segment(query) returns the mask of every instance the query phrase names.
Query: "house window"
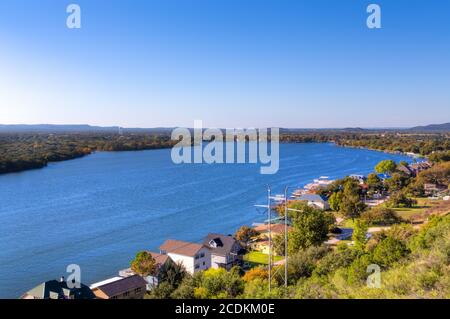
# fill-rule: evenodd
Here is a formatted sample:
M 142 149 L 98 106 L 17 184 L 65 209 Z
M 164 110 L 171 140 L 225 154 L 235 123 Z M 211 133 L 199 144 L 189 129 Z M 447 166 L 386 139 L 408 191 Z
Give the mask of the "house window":
M 195 266 L 195 269 L 199 269 L 200 267 L 199 263 L 198 265 L 197 263 Z
M 207 265 L 205 264 L 207 263 L 203 262 L 203 266 Z
M 128 297 L 130 293 L 128 291 L 124 293 L 123 292 L 123 297 Z
M 200 258 L 202 258 L 206 256 L 204 255 L 206 254 L 202 253 L 200 254 Z
M 196 260 L 200 258 L 198 254 L 194 256 L 196 257 L 195 258 Z
M 138 289 L 137 287 L 134 291 L 136 295 L 137 294 L 141 292 L 141 287 L 140 287 Z

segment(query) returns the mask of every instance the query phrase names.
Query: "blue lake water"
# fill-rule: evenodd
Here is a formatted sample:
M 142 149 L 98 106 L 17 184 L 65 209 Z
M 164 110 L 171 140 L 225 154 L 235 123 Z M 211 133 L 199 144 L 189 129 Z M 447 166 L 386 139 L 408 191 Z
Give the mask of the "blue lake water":
M 277 194 L 286 185 L 301 186 L 322 175 L 336 178 L 351 174 L 366 174 L 371 172 L 376 164 L 382 159 L 409 160 L 408 157 L 367 150 L 338 147 L 332 144 L 280 144 L 280 169 L 276 175 L 260 175 L 258 164 L 190 164 L 176 165 L 172 163 L 169 149 L 132 152 L 101 152 L 79 159 L 51 164 L 47 168 L 14 174 L 0 175 L 0 298 L 16 298 L 39 283 L 65 275 L 66 266 L 74 263 L 80 265 L 82 270 L 82 281 L 87 284 L 116 275 L 118 270 L 126 268 L 137 251 L 145 249 L 156 250 L 164 240 L 170 238 L 199 242 L 209 232 L 233 233 L 239 226 L 263 220 L 265 216 L 254 208 L 255 203 L 265 204 L 266 185 L 270 184 Z

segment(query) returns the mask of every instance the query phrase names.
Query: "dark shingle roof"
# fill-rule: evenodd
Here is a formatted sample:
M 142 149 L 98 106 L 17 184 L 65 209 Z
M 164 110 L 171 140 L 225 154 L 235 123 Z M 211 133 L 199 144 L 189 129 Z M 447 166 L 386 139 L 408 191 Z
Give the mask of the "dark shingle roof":
M 233 247 L 237 241 L 231 236 L 226 236 L 226 235 L 210 233 L 207 236 L 204 240 L 204 245 L 209 247 L 212 251 L 213 254 L 218 255 L 224 256 L 230 253 L 231 252 Z M 210 242 L 214 241 L 217 247 L 211 246 Z
M 127 277 L 120 280 L 114 281 L 101 286 L 95 288 L 100 290 L 110 297 L 118 295 L 128 291 L 130 291 L 140 287 L 146 287 L 146 282 L 143 278 L 138 275 L 132 275 L 134 276 Z
M 38 299 L 67 299 L 71 298 L 76 299 L 91 299 L 95 298 L 95 296 L 89 287 L 83 284 L 81 284 L 80 288 L 69 288 L 66 281 L 50 280 L 39 285 L 27 292 L 23 297 L 30 297 Z

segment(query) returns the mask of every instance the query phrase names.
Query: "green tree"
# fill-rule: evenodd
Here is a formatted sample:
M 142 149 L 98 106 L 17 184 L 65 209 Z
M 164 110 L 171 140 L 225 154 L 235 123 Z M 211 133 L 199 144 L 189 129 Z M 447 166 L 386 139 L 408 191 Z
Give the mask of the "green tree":
M 333 211 L 340 211 L 342 202 L 343 200 L 343 195 L 342 191 L 338 191 L 332 193 L 328 200 L 330 207 Z
M 391 193 L 392 192 L 393 192 L 401 190 L 406 187 L 410 183 L 410 179 L 409 177 L 399 173 L 393 173 L 390 179 L 385 180 L 385 185 Z
M 300 278 L 307 277 L 311 276 L 315 268 L 318 261 L 320 260 L 330 252 L 330 248 L 323 246 L 312 246 L 308 248 L 300 250 L 293 254 L 288 258 L 288 278 L 291 283 L 296 283 Z M 281 282 L 285 279 L 277 274 L 276 280 L 277 279 Z
M 244 283 L 239 273 L 239 269 L 233 268 L 228 272 L 222 268 L 214 269 L 214 267 L 202 272 L 194 290 L 194 297 L 200 299 L 214 299 L 235 298 L 244 291 Z
M 399 260 L 404 257 L 410 252 L 406 245 L 401 241 L 397 239 L 391 237 L 387 237 L 378 244 L 374 250 L 373 255 L 373 261 L 380 266 L 387 267 L 392 265 Z
M 354 246 L 356 250 L 361 251 L 365 251 L 366 247 L 367 239 L 367 232 L 368 228 L 367 224 L 362 221 L 358 219 L 358 220 L 355 221 L 353 230 L 352 239 L 354 242 Z
M 362 254 L 352 262 L 347 271 L 347 276 L 348 283 L 353 284 L 360 284 L 367 279 L 368 276 L 367 269 L 368 266 L 373 263 L 371 254 Z
M 313 273 L 322 276 L 326 275 L 333 272 L 334 272 L 340 268 L 344 268 L 349 266 L 358 256 L 358 252 L 351 248 L 346 244 L 342 243 L 341 245 L 338 245 L 337 249 L 332 251 L 319 260 Z
M 376 207 L 362 213 L 361 216 L 361 220 L 370 225 L 382 226 L 386 226 L 396 224 L 402 222 L 402 220 L 395 211 L 389 208 L 383 207 Z
M 168 283 L 166 282 L 162 282 L 164 283 L 160 283 L 157 287 L 154 287 L 151 291 L 145 298 L 152 299 L 170 299 L 173 291 L 173 287 Z
M 354 219 L 360 216 L 361 212 L 365 210 L 366 206 L 361 200 L 361 190 L 357 182 L 348 180 L 344 186 L 342 201 L 340 205 L 340 211 L 347 217 Z
M 156 262 L 152 255 L 148 252 L 146 251 L 142 251 L 138 253 L 137 254 L 135 258 L 131 263 L 131 270 L 137 274 L 144 276 L 155 275 L 157 269 Z
M 386 204 L 390 207 L 399 208 L 403 207 L 410 208 L 417 204 L 417 201 L 407 196 L 404 191 L 398 191 L 391 194 L 389 199 L 387 203 Z
M 367 179 L 367 183 L 369 187 L 369 190 L 373 192 L 379 192 L 383 190 L 383 183 L 382 181 L 376 174 L 372 173 L 368 175 Z
M 288 217 L 292 220 L 294 220 L 295 219 L 305 211 L 309 211 L 311 208 L 312 207 L 308 205 L 306 201 L 292 201 L 288 203 L 288 208 L 293 210 L 288 211 Z M 284 207 L 283 209 L 282 216 L 284 216 Z
M 247 248 L 249 243 L 252 238 L 258 235 L 258 232 L 252 228 L 251 228 L 247 226 L 241 226 L 236 232 L 234 237 L 244 245 L 245 245 Z
M 320 245 L 327 237 L 329 230 L 335 222 L 334 216 L 330 213 L 309 207 L 305 207 L 302 213 L 297 216 L 293 221 L 294 225 L 293 229 L 289 234 L 288 248 L 290 253 L 294 253 L 300 249 Z
M 284 297 L 284 292 L 282 288 L 276 286 L 272 286 L 271 292 L 269 294 L 268 284 L 268 280 L 266 279 L 257 278 L 252 280 L 245 284 L 245 288 L 243 293 L 238 297 L 245 299 L 278 299 Z
M 417 232 L 411 224 L 397 224 L 392 226 L 387 230 L 386 229 L 383 233 L 387 236 L 385 237 L 391 237 L 393 238 L 401 241 L 407 245 L 408 244 L 410 240 Z
M 431 162 L 436 163 L 442 162 L 446 162 L 450 161 L 450 150 L 445 151 L 435 152 L 429 155 L 428 158 Z
M 171 289 L 176 289 L 188 274 L 184 266 L 181 262 L 176 263 L 170 260 L 164 264 L 160 269 L 158 273 L 159 282 L 165 282 L 169 284 L 173 288 Z
M 197 272 L 192 276 L 188 275 L 184 277 L 182 282 L 181 283 L 177 288 L 170 296 L 174 299 L 194 299 L 195 295 L 194 294 L 194 289 L 199 285 L 201 278 L 202 274 L 201 272 Z
M 378 173 L 385 173 L 389 174 L 395 171 L 396 167 L 397 167 L 396 163 L 392 160 L 384 160 L 380 162 L 375 166 L 375 171 Z
M 444 163 L 436 164 L 432 167 L 431 168 L 426 170 L 419 173 L 418 180 L 422 183 L 429 183 L 441 185 L 449 185 L 450 183 L 450 162 L 446 162 Z
M 283 233 L 277 234 L 272 238 L 272 242 L 274 253 L 280 256 L 284 256 L 285 254 L 285 233 L 283 232 Z

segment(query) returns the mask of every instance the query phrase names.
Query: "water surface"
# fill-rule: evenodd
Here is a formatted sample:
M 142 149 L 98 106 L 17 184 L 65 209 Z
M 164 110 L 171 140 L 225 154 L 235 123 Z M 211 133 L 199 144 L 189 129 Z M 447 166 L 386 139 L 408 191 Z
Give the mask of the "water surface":
M 280 144 L 280 171 L 274 175 L 259 175 L 259 165 L 229 164 L 214 165 L 198 164 L 176 165 L 172 163 L 169 149 L 131 152 L 101 152 L 79 159 L 51 164 L 47 168 L 0 176 L 0 298 L 17 298 L 24 292 L 44 281 L 58 278 L 65 273 L 66 266 L 73 263 L 81 265 L 82 281 L 87 284 L 116 275 L 118 270 L 126 268 L 136 252 L 143 249 L 156 250 L 163 241 L 169 238 L 199 242 L 209 232 L 232 233 L 241 225 L 263 220 L 264 216 L 252 206 L 257 203 L 265 203 L 266 185 L 269 184 L 280 193 L 285 185 L 303 185 L 322 175 L 338 178 L 350 174 L 367 174 L 382 159 L 408 160 L 408 157 L 367 150 L 338 147 L 332 144 Z

